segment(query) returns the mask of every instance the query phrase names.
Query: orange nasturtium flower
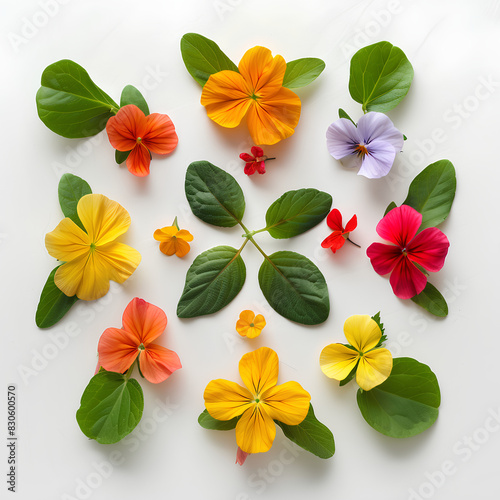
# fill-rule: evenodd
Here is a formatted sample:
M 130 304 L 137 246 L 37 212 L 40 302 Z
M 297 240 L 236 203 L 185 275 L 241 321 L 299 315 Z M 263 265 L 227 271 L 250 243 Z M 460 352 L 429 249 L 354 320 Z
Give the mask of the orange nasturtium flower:
M 233 128 L 239 125 L 246 114 L 248 128 L 255 144 L 272 145 L 292 135 L 300 117 L 301 105 L 299 97 L 289 89 L 282 86 L 287 64 L 281 55 L 277 55 L 273 58 L 270 50 L 264 47 L 256 46 L 245 53 L 238 66 L 238 71 L 224 70 L 211 75 L 203 88 L 201 99 L 201 104 L 206 107 L 207 115 L 214 121 L 224 127 Z
M 233 382 L 221 379 L 213 380 L 207 385 L 204 393 L 205 405 L 208 412 L 215 419 L 225 421 L 241 416 L 236 426 L 236 440 L 239 447 L 244 453 L 256 453 L 268 451 L 271 447 L 276 434 L 275 419 L 288 425 L 298 425 L 306 418 L 310 404 L 311 395 L 296 382 L 287 382 L 277 386 L 279 361 L 276 352 L 266 346 L 242 356 L 239 365 L 239 373 L 246 387 Z
M 123 373 L 127 371 L 138 357 L 139 369 L 147 380 L 153 383 L 158 383 L 167 379 L 173 372 L 182 367 L 178 355 L 173 351 L 152 342 L 163 333 L 167 324 L 167 317 L 162 309 L 136 297 L 129 303 L 124 312 L 122 320 L 122 329 L 114 328 L 107 328 L 100 338 L 98 346 L 99 363 L 105 370 Z
M 266 326 L 266 322 L 264 316 L 260 314 L 256 315 L 253 311 L 249 310 L 245 310 L 240 313 L 239 318 L 236 324 L 236 329 L 239 334 L 243 337 L 252 338 L 259 336 L 262 330 Z
M 136 106 L 132 104 L 120 108 L 117 114 L 109 119 L 106 125 L 106 129 L 111 145 L 119 151 L 126 152 L 130 151 L 126 161 L 127 169 L 136 176 L 145 176 L 149 174 L 149 168 L 151 160 L 151 152 L 159 154 L 167 154 L 172 152 L 178 144 L 178 139 L 173 123 L 167 114 L 154 113 L 147 116 Z
M 184 229 L 180 230 L 177 223 L 177 217 L 176 217 L 172 226 L 164 227 L 155 231 L 153 236 L 155 240 L 160 241 L 160 251 L 166 255 L 171 256 L 174 254 L 179 257 L 184 257 L 190 250 L 190 246 L 188 242 L 192 241 L 193 237 L 190 232 Z
M 69 218 L 63 219 L 54 230 L 46 235 L 45 244 L 49 254 L 64 263 L 57 269 L 54 278 L 55 285 L 67 296 L 76 296 L 83 300 L 93 300 L 101 298 L 108 292 L 110 279 L 121 284 L 135 271 L 141 260 L 139 252 L 129 246 L 114 240 L 127 231 L 131 221 L 129 214 L 120 204 L 100 194 L 89 194 L 82 197 L 77 203 L 77 213 L 85 231 Z

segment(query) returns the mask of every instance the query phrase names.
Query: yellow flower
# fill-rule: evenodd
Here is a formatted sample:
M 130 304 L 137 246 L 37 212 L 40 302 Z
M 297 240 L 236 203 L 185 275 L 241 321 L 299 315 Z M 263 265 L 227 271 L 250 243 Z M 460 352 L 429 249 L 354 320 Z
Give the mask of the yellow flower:
M 368 391 L 385 381 L 391 373 L 393 362 L 391 352 L 384 348 L 375 348 L 381 339 L 382 333 L 377 323 L 368 315 L 355 315 L 348 318 L 344 325 L 344 333 L 352 349 L 339 343 L 326 346 L 322 351 L 320 357 L 320 366 L 324 374 L 331 378 L 342 381 L 356 368 L 356 381 L 362 389 Z
M 245 53 L 238 66 L 238 72 L 229 70 L 220 71 L 211 75 L 203 88 L 201 100 L 201 104 L 206 107 L 207 114 L 211 119 L 223 127 L 232 128 L 238 126 L 246 114 L 248 128 L 255 144 L 272 145 L 292 135 L 300 117 L 301 105 L 299 97 L 293 92 L 282 85 L 286 69 L 286 63 L 282 56 L 278 55 L 273 58 L 270 50 L 264 47 L 256 46 Z
M 249 310 L 245 310 L 240 313 L 239 319 L 236 324 L 236 329 L 239 334 L 244 337 L 250 338 L 254 338 L 260 335 L 261 331 L 266 325 L 265 318 L 261 314 L 255 315 L 253 311 Z
M 276 433 L 274 419 L 289 425 L 298 425 L 304 420 L 308 413 L 311 396 L 296 382 L 288 382 L 277 386 L 279 360 L 277 354 L 271 348 L 263 347 L 257 350 L 244 355 L 239 364 L 239 373 L 246 387 L 230 381 L 219 379 L 211 381 L 205 389 L 204 396 L 206 409 L 213 418 L 225 421 L 241 416 L 236 426 L 236 441 L 241 450 L 247 453 L 267 452 L 271 447 Z
M 154 233 L 154 239 L 161 242 L 160 245 L 160 251 L 166 255 L 171 256 L 175 253 L 179 257 L 184 257 L 190 250 L 189 242 L 193 240 L 193 236 L 186 230 L 180 230 L 177 224 L 177 217 L 176 217 L 172 226 L 165 227 L 157 230 Z
M 54 281 L 57 287 L 67 296 L 76 296 L 83 300 L 95 300 L 108 293 L 110 280 L 121 283 L 131 276 L 141 261 L 141 256 L 136 250 L 122 243 L 114 242 L 116 238 L 127 231 L 130 224 L 130 217 L 127 211 L 119 204 L 100 194 L 89 194 L 81 198 L 77 205 L 77 212 L 85 231 L 69 218 L 63 219 L 54 230 L 46 235 L 45 244 L 49 254 L 64 263 L 56 271 Z

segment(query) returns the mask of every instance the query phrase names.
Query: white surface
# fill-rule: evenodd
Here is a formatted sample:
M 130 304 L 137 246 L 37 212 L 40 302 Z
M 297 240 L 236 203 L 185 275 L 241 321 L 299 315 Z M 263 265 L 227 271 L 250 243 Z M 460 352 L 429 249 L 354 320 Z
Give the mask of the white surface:
M 498 455 L 500 408 L 497 380 L 499 339 L 494 315 L 498 312 L 498 113 L 500 101 L 499 33 L 500 5 L 498 1 L 279 1 L 222 0 L 206 2 L 61 1 L 44 17 L 40 1 L 4 2 L 1 19 L 3 72 L 2 85 L 1 279 L 2 388 L 0 428 L 6 428 L 6 385 L 13 382 L 18 388 L 18 498 L 25 500 L 159 498 L 225 500 L 317 498 L 375 500 L 498 498 Z M 244 222 L 252 230 L 263 226 L 266 207 L 287 190 L 313 186 L 329 192 L 346 219 L 356 212 L 360 224 L 352 237 L 363 249 L 348 245 L 334 256 L 319 245 L 329 232 L 325 222 L 293 240 L 275 241 L 261 233 L 257 239 L 268 252 L 285 249 L 298 250 L 314 260 L 328 279 L 332 314 L 325 324 L 313 328 L 294 324 L 269 309 L 258 287 L 257 274 L 262 258 L 251 244 L 244 249 L 248 277 L 242 291 L 226 309 L 209 317 L 181 321 L 174 315 L 188 266 L 199 252 L 219 244 L 240 245 L 240 229 L 223 230 L 206 225 L 191 214 L 183 190 L 185 170 L 190 161 L 206 159 L 232 173 L 243 187 L 247 204 Z M 314 84 L 297 91 L 304 107 L 295 135 L 264 152 L 277 157 L 264 176 L 245 177 L 238 154 L 251 148 L 246 127 L 227 131 L 211 122 L 199 102 L 201 90 L 184 68 L 179 49 L 180 37 L 190 31 L 212 38 L 236 63 L 248 48 L 261 44 L 290 60 L 307 56 L 324 58 L 328 68 Z M 131 213 L 132 225 L 124 240 L 142 253 L 143 260 L 132 279 L 98 302 L 78 304 L 60 323 L 47 332 L 35 328 L 34 314 L 42 286 L 55 263 L 44 248 L 44 237 L 62 218 L 57 198 L 57 182 L 65 170 L 86 178 L 93 190 L 121 203 Z M 203 430 L 196 421 L 203 408 L 203 389 L 213 377 L 238 381 L 237 364 L 243 353 L 264 345 L 274 348 L 280 357 L 280 381 L 296 380 L 311 393 L 317 417 L 332 429 L 336 442 L 336 456 L 325 462 L 306 452 L 289 453 L 280 429 L 271 452 L 250 457 L 244 467 L 235 466 L 235 434 Z M 413 357 L 429 365 L 438 376 L 443 396 L 439 419 L 430 430 L 412 439 L 397 440 L 381 436 L 364 422 L 355 403 L 355 383 L 341 389 L 321 373 L 317 360 L 324 345 L 341 340 L 344 320 L 352 314 L 372 314 L 381 310 L 393 354 Z M 177 150 L 168 158 L 153 158 L 150 177 L 140 180 L 116 165 L 105 132 L 88 140 L 67 140 L 49 131 L 37 117 L 34 99 L 44 67 L 66 57 L 84 66 L 94 81 L 117 101 L 126 83 L 142 88 L 152 111 L 170 114 L 180 138 Z M 130 437 L 117 445 L 103 446 L 85 438 L 74 419 L 80 397 L 95 368 L 97 340 L 107 326 L 120 326 L 123 309 L 135 295 L 164 308 L 170 321 L 161 342 L 179 353 L 184 368 L 158 387 L 143 382 L 146 403 L 142 422 Z M 444 157 L 450 159 L 457 169 L 458 191 L 450 217 L 441 227 L 452 243 L 444 269 L 432 279 L 448 300 L 451 314 L 444 320 L 436 319 L 412 303 L 396 299 L 387 280 L 374 273 L 364 250 L 377 238 L 375 227 L 389 201 L 403 202 L 411 179 L 425 166 Z M 362 108 L 348 96 L 349 60 L 356 49 L 384 39 L 404 49 L 416 72 L 409 95 L 389 117 L 409 138 L 389 177 L 374 181 L 360 177 L 330 157 L 325 146 L 325 132 L 341 107 L 357 120 Z M 192 250 L 184 260 L 162 255 L 152 237 L 155 228 L 170 224 L 177 214 L 181 226 L 193 232 Z M 233 327 L 240 311 L 247 307 L 265 313 L 268 326 L 254 342 L 239 340 Z M 22 37 L 28 21 L 43 24 L 15 48 L 12 33 Z M 5 479 L 7 450 L 2 444 L 0 470 Z M 169 403 L 168 417 L 158 402 Z M 121 464 L 98 466 L 118 458 Z M 2 479 L 2 499 L 8 485 Z M 481 83 L 492 80 L 489 90 Z

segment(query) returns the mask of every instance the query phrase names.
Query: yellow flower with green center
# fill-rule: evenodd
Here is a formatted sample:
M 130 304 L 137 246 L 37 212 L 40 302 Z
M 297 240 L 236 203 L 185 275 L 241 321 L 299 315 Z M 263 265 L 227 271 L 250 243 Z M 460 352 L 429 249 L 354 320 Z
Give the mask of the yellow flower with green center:
M 393 361 L 390 351 L 384 348 L 377 347 L 382 336 L 380 328 L 376 322 L 368 315 L 353 315 L 346 320 L 344 326 L 344 334 L 351 347 L 339 343 L 327 345 L 322 351 L 320 357 L 320 367 L 324 374 L 330 378 L 342 381 L 356 368 L 356 381 L 362 389 L 368 391 L 385 381 L 389 376 L 392 370 Z
M 207 386 L 204 393 L 205 405 L 208 412 L 215 419 L 226 421 L 240 416 L 236 428 L 236 441 L 240 449 L 247 453 L 267 452 L 271 447 L 276 434 L 275 419 L 288 425 L 298 425 L 304 420 L 308 413 L 311 396 L 296 382 L 288 382 L 277 386 L 279 361 L 276 352 L 269 348 L 263 347 L 255 351 L 245 354 L 239 362 L 239 373 L 246 387 L 230 381 L 219 379 L 211 381 Z
M 67 296 L 76 296 L 83 300 L 95 300 L 108 293 L 110 280 L 121 283 L 131 276 L 141 261 L 140 253 L 129 246 L 114 240 L 127 231 L 131 221 L 128 212 L 118 203 L 100 194 L 89 194 L 81 198 L 77 205 L 78 216 L 85 230 L 81 228 L 69 218 L 63 219 L 54 230 L 46 235 L 45 244 L 49 254 L 64 263 L 56 271 L 54 281 L 57 287 Z

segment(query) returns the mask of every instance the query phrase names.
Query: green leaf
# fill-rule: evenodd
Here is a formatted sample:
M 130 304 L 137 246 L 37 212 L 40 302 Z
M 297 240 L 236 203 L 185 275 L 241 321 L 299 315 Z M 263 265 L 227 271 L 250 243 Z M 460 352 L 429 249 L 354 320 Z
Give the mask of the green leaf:
M 43 288 L 37 309 L 35 319 L 36 325 L 40 328 L 47 328 L 52 326 L 62 319 L 69 310 L 78 299 L 76 295 L 71 297 L 66 296 L 54 283 L 54 276 L 59 266 L 57 266 L 50 274 Z
M 414 436 L 429 428 L 437 419 L 440 402 L 440 391 L 438 382 L 435 375 L 428 366 L 410 358 L 394 358 L 393 363 L 393 369 L 388 379 L 383 383 L 369 391 L 358 390 L 357 397 L 358 405 L 364 418 L 375 430 L 390 437 L 403 438 Z
M 425 309 L 432 314 L 439 317 L 444 317 L 448 315 L 448 307 L 446 301 L 440 292 L 428 281 L 423 291 L 419 294 L 410 299 L 417 304 Z
M 121 95 L 120 104 L 120 108 L 130 104 L 133 104 L 139 108 L 146 116 L 150 114 L 148 105 L 145 99 L 141 93 L 138 89 L 131 85 L 127 85 L 123 90 Z
M 266 215 L 266 228 L 272 237 L 278 239 L 289 238 L 300 234 L 312 228 L 322 221 L 329 213 L 332 203 L 332 197 L 327 193 L 313 189 L 301 189 L 294 191 L 289 191 L 285 193 L 268 208 Z
M 210 415 L 206 409 L 199 415 L 198 422 L 202 428 L 213 430 L 231 430 L 235 428 L 238 421 L 240 417 L 239 416 L 227 421 L 223 421 L 215 419 Z
M 259 281 L 260 287 L 265 297 L 273 309 L 286 318 L 301 324 L 311 325 L 320 324 L 328 318 L 330 307 L 328 289 L 325 279 L 321 272 L 309 259 L 298 253 L 287 251 L 279 251 L 265 259 L 259 271 Z
M 412 66 L 403 51 L 388 42 L 380 42 L 361 49 L 352 56 L 350 70 L 349 91 L 355 101 L 362 104 L 363 112 L 370 111 L 386 112 L 397 106 L 406 95 L 410 87 L 414 73 Z
M 430 165 L 417 175 L 410 185 L 408 195 L 403 204 L 410 206 L 422 214 L 422 222 L 420 230 L 430 227 L 435 227 L 446 219 L 449 214 L 455 196 L 456 186 L 456 175 L 454 165 L 448 160 L 440 160 Z
M 64 173 L 59 181 L 58 192 L 59 202 L 64 216 L 69 218 L 78 225 L 81 229 L 86 230 L 81 222 L 77 212 L 77 206 L 80 199 L 84 196 L 93 193 L 89 185 L 86 181 L 79 177 L 70 173 Z
M 136 427 L 142 416 L 144 405 L 143 393 L 140 384 L 134 379 L 128 379 L 123 374 L 107 371 L 101 371 L 91 379 L 82 396 L 80 406 L 76 414 L 77 421 L 83 433 L 88 437 L 102 444 L 110 444 L 118 442 Z
M 193 213 L 204 222 L 221 227 L 233 227 L 243 218 L 245 207 L 245 200 L 241 188 L 233 176 L 207 161 L 197 161 L 190 164 L 186 172 L 185 187 L 186 196 Z
M 327 427 L 316 419 L 312 405 L 310 404 L 309 410 L 305 419 L 299 425 L 288 425 L 276 420 L 275 423 L 281 427 L 286 437 L 304 449 L 312 453 L 320 458 L 327 459 L 333 456 L 335 452 L 335 446 L 333 434 Z
M 229 70 L 238 72 L 237 66 L 226 56 L 215 42 L 201 35 L 193 33 L 186 33 L 181 40 L 181 54 L 186 68 L 191 75 L 200 85 L 204 86 L 210 75 L 223 70 Z
M 397 207 L 397 205 L 393 200 L 388 206 L 385 211 L 384 214 L 384 216 L 388 214 L 391 210 Z
M 341 108 L 339 108 L 338 115 L 339 113 L 339 118 L 344 118 L 350 120 L 356 127 L 356 124 L 348 114 Z
M 115 160 L 117 164 L 120 164 L 126 161 L 131 151 L 125 152 L 115 150 Z
M 315 58 L 303 58 L 294 60 L 287 63 L 282 86 L 290 89 L 303 87 L 309 84 L 319 76 L 325 68 L 325 63 L 321 59 Z
M 231 302 L 241 289 L 245 281 L 246 275 L 246 268 L 238 250 L 229 246 L 218 246 L 201 253 L 195 260 L 187 272 L 185 286 L 177 307 L 177 316 L 181 318 L 190 318 L 215 313 Z
M 41 80 L 41 86 L 36 95 L 36 102 L 39 117 L 48 128 L 59 135 L 69 138 L 79 138 L 92 136 L 104 129 L 109 118 L 118 111 L 118 105 L 91 80 L 86 70 L 71 60 L 62 60 L 48 66 L 43 72 Z

